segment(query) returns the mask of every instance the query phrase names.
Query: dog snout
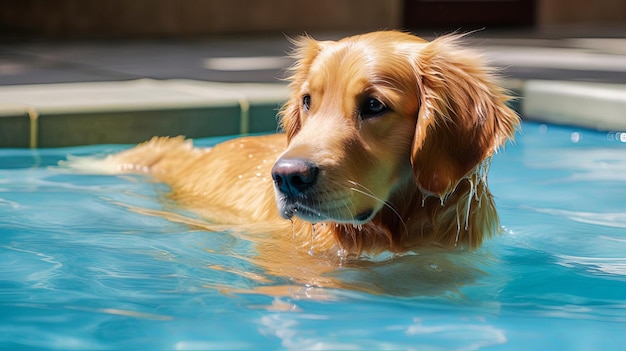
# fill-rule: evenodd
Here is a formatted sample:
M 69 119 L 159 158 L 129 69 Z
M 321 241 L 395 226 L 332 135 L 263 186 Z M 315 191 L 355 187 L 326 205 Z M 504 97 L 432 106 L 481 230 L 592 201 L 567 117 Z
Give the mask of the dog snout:
M 272 177 L 276 187 L 279 191 L 288 196 L 297 196 L 303 193 L 312 187 L 316 183 L 320 169 L 311 161 L 299 159 L 279 159 L 272 168 Z

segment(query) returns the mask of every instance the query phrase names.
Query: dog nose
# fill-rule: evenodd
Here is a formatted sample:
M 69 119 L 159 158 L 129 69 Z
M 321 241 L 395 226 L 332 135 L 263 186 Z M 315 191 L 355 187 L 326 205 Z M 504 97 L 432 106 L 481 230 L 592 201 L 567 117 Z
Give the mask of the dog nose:
M 313 163 L 309 161 L 300 159 L 279 159 L 272 168 L 272 177 L 277 188 L 286 195 L 293 196 L 300 195 L 315 184 L 319 173 L 319 168 Z

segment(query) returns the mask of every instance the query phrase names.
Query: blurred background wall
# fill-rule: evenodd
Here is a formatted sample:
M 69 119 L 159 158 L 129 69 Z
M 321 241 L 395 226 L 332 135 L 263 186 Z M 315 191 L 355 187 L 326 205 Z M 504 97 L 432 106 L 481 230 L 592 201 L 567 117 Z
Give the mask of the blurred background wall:
M 398 0 L 0 0 L 0 37 L 90 38 L 99 37 L 172 37 L 283 32 L 289 34 L 294 33 L 327 31 L 332 32 L 352 32 L 392 28 L 417 29 L 437 29 L 442 31 L 505 28 L 543 29 L 573 24 L 626 26 L 626 0 Z

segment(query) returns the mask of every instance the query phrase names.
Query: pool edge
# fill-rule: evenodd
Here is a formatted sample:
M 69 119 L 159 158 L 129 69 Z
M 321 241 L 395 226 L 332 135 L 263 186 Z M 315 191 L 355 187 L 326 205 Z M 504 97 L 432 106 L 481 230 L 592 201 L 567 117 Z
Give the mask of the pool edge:
M 139 79 L 118 82 L 46 84 L 34 85 L 0 86 L 0 147 L 57 147 L 106 143 L 127 144 L 136 143 L 155 135 L 184 135 L 194 138 L 277 131 L 277 112 L 288 96 L 287 84 L 281 83 L 222 83 L 179 79 L 165 80 Z M 616 84 L 566 81 L 505 79 L 500 83 L 514 95 L 511 105 L 524 119 L 608 131 L 626 131 L 626 119 L 620 111 L 626 111 L 626 84 Z

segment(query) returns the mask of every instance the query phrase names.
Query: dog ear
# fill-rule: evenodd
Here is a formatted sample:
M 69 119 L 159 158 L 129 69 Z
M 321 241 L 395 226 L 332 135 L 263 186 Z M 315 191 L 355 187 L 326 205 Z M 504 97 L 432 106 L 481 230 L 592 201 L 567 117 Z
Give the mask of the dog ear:
M 420 98 L 420 106 L 412 151 L 412 167 L 418 185 L 424 193 L 442 198 L 453 191 L 459 182 L 473 172 L 513 135 L 519 123 L 519 116 L 506 105 L 510 98 L 505 91 L 494 82 L 495 78 L 491 70 L 484 66 L 480 56 L 459 46 L 460 35 L 449 35 L 434 40 L 423 47 L 418 53 L 416 65 Z
M 291 75 L 286 79 L 290 82 L 289 87 L 291 91 L 291 97 L 283 106 L 279 112 L 280 126 L 286 133 L 288 140 L 291 140 L 300 129 L 301 125 L 300 116 L 302 101 L 302 97 L 300 93 L 302 85 L 306 82 L 311 65 L 324 46 L 325 42 L 320 42 L 306 35 L 289 41 L 294 45 L 294 49 L 290 56 L 296 61 L 289 69 Z

